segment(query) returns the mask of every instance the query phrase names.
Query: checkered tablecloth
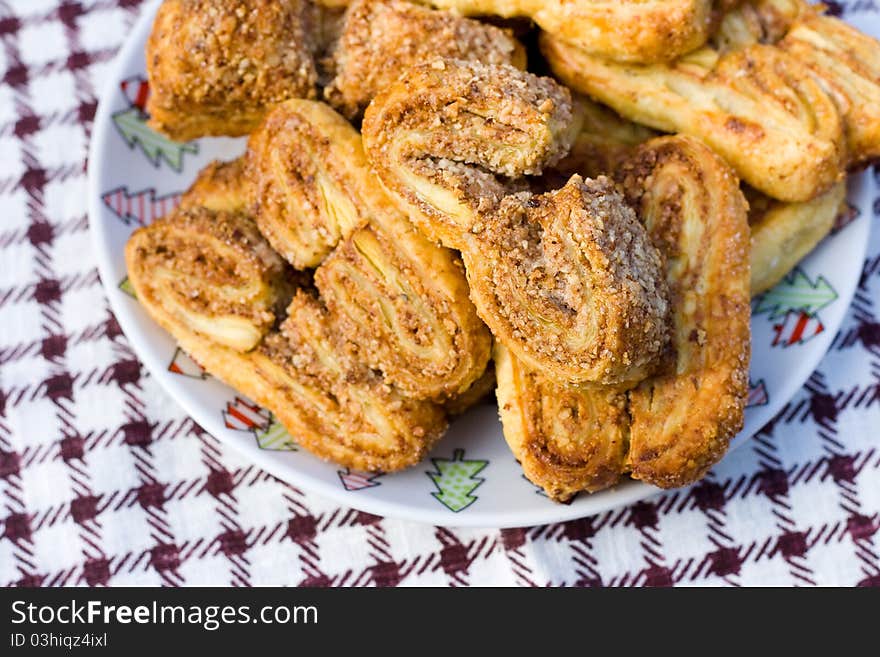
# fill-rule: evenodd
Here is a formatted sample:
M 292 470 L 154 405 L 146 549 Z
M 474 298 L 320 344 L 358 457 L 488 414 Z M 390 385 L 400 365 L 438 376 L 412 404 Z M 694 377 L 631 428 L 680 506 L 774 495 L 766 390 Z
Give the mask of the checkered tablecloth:
M 345 508 L 271 477 L 206 434 L 156 385 L 138 361 L 107 306 L 92 256 L 86 212 L 85 155 L 100 87 L 116 51 L 140 11 L 140 0 L 53 1 L 47 0 L 0 0 L 0 433 L 0 583 L 30 585 L 251 585 L 266 584 L 315 585 L 880 585 L 880 198 L 875 205 L 874 229 L 860 285 L 842 331 L 816 373 L 776 419 L 697 486 L 596 516 L 562 524 L 511 530 L 454 530 L 385 519 Z M 857 3 L 831 3 L 838 11 Z

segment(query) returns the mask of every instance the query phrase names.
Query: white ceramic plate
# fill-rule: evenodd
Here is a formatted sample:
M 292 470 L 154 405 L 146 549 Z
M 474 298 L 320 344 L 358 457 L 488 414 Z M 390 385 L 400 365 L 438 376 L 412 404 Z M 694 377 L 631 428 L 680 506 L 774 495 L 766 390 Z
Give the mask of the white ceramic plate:
M 231 389 L 203 373 L 147 315 L 126 289 L 123 247 L 130 232 L 167 212 L 205 164 L 215 158 L 230 159 L 242 152 L 245 140 L 207 139 L 176 145 L 146 128 L 142 111 L 145 68 L 143 50 L 156 6 L 143 15 L 120 54 L 103 93 L 95 123 L 89 163 L 90 223 L 102 281 L 118 321 L 142 361 L 162 386 L 201 425 L 220 440 L 244 452 L 263 469 L 284 480 L 371 513 L 448 526 L 508 527 L 550 523 L 593 514 L 650 496 L 658 491 L 644 484 L 628 482 L 594 495 L 581 494 L 568 505 L 554 504 L 527 480 L 505 444 L 494 403 L 482 404 L 454 422 L 448 433 L 426 461 L 403 473 L 379 475 L 352 472 L 316 458 L 299 448 L 267 411 L 257 407 Z M 785 282 L 753 304 L 752 391 L 744 430 L 736 439 L 734 447 L 756 432 L 792 397 L 821 360 L 841 322 L 856 287 L 867 242 L 874 182 L 864 175 L 851 186 L 849 199 L 852 209 L 850 223 L 830 237 Z

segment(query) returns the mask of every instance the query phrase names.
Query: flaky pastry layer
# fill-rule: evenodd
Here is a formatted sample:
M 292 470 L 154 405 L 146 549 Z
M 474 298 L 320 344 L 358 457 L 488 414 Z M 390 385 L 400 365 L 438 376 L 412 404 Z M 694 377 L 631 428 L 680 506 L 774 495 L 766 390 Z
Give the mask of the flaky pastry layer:
M 309 0 L 165 0 L 158 10 L 146 48 L 147 71 L 150 84 L 150 94 L 147 107 L 152 127 L 180 142 L 207 135 L 244 136 L 254 129 L 270 106 L 291 97 L 315 97 L 317 75 L 313 59 L 314 8 Z
M 588 51 L 595 56 L 617 61 L 645 63 L 673 59 L 702 45 L 710 33 L 712 14 L 712 0 L 425 0 L 436 6 L 457 11 L 467 15 L 496 15 L 504 17 L 530 17 L 545 31 Z
M 216 343 L 237 351 L 249 351 L 257 345 L 275 322 L 279 305 L 291 292 L 291 271 L 260 234 L 252 220 L 242 213 L 217 212 L 201 207 L 175 209 L 169 216 L 133 233 L 125 248 L 130 279 L 140 300 L 160 325 L 170 332 L 179 325 Z
M 462 252 L 473 302 L 495 336 L 528 365 L 562 381 L 614 384 L 642 378 L 656 366 L 668 342 L 666 291 L 658 254 L 634 215 L 608 181 L 587 181 L 575 176 L 561 189 L 541 195 L 520 191 L 510 178 L 539 173 L 564 157 L 578 126 L 567 91 L 551 80 L 530 75 L 512 68 L 441 59 L 410 69 L 370 104 L 363 125 L 364 143 L 371 162 L 387 190 L 427 235 Z
M 570 86 L 608 105 L 626 117 L 662 131 L 688 134 L 705 142 L 729 162 L 743 180 L 772 197 L 786 201 L 808 201 L 842 179 L 847 156 L 842 117 L 834 101 L 804 62 L 776 47 L 758 44 L 720 55 L 707 49 L 694 53 L 674 63 L 645 66 L 615 64 L 596 58 L 558 39 L 542 35 L 542 49 L 556 74 Z
M 411 66 L 439 56 L 477 61 L 489 64 L 510 64 L 525 69 L 525 52 L 523 46 L 505 30 L 446 12 L 419 6 L 405 0 L 354 0 L 346 11 L 341 34 L 331 54 L 330 68 L 335 75 L 324 91 L 325 100 L 349 118 L 358 117 L 377 93 L 395 81 L 402 71 Z
M 527 476 L 553 498 L 562 502 L 581 490 L 593 491 L 612 485 L 625 473 L 663 488 L 686 485 L 698 479 L 725 454 L 729 441 L 742 427 L 747 386 L 750 339 L 747 205 L 732 170 L 703 144 L 687 137 L 656 138 L 637 148 L 615 174 L 663 256 L 672 300 L 674 354 L 666 369 L 626 391 L 558 384 L 502 348 L 496 348 L 499 408 L 506 439 Z

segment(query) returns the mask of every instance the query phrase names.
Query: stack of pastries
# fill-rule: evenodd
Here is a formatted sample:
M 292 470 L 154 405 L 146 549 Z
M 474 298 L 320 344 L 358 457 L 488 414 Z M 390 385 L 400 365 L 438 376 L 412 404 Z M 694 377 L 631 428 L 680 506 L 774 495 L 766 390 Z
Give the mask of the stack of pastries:
M 721 458 L 743 423 L 750 350 L 750 297 L 774 285 L 829 232 L 845 198 L 845 173 L 880 156 L 880 44 L 802 0 L 352 0 L 164 0 L 147 44 L 151 126 L 178 141 L 211 135 L 249 136 L 244 156 L 206 166 L 174 212 L 131 235 L 125 252 L 130 279 L 147 312 L 211 373 L 273 412 L 303 448 L 349 468 L 388 472 L 414 465 L 442 437 L 449 420 L 495 389 L 505 438 L 527 477 L 558 501 L 606 488 L 627 476 L 666 488 L 693 483 Z M 536 76 L 528 70 L 550 70 L 556 78 Z

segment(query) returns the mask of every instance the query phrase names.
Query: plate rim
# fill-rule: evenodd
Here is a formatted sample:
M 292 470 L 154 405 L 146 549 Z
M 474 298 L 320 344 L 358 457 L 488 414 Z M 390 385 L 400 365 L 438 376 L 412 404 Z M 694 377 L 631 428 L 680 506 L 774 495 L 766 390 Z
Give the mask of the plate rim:
M 187 381 L 172 379 L 166 370 L 166 362 L 145 346 L 134 316 L 122 303 L 126 300 L 118 292 L 107 247 L 109 240 L 102 216 L 99 162 L 109 135 L 113 134 L 110 118 L 113 98 L 134 50 L 147 39 L 145 35 L 162 0 L 152 0 L 145 5 L 108 69 L 106 79 L 101 87 L 89 145 L 87 181 L 89 232 L 101 282 L 110 307 L 134 353 L 165 393 L 194 421 L 225 446 L 235 450 L 264 470 L 287 484 L 307 489 L 340 505 L 380 516 L 439 526 L 469 528 L 510 528 L 558 523 L 598 514 L 663 494 L 663 490 L 635 480 L 626 480 L 610 488 L 588 496 L 581 496 L 571 505 L 556 504 L 522 510 L 481 512 L 475 509 L 461 515 L 440 507 L 430 510 L 366 496 L 351 496 L 348 491 L 303 473 L 303 481 L 299 481 L 289 468 L 246 441 L 229 440 L 223 431 L 214 431 L 220 424 L 214 413 L 209 413 L 187 393 Z M 840 313 L 841 319 L 829 336 L 822 336 L 827 344 L 810 352 L 812 356 L 802 359 L 773 395 L 784 398 L 783 406 L 794 397 L 827 354 L 834 338 L 845 318 L 857 287 L 862 267 L 855 267 L 843 290 L 838 283 L 839 296 L 847 301 Z M 863 249 L 858 262 L 864 261 L 870 230 L 870 217 L 860 217 L 848 229 L 861 225 Z M 732 439 L 728 454 L 740 447 L 755 435 L 741 432 Z M 863 178 L 859 185 L 873 184 Z

